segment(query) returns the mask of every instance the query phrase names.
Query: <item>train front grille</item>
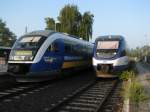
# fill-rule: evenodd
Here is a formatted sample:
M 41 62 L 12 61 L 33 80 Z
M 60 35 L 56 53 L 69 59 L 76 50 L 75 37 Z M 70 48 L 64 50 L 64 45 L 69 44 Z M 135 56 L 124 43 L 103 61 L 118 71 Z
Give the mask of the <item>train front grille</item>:
M 105 72 L 103 73 L 108 73 L 112 72 L 113 66 L 112 68 L 112 64 L 98 64 L 97 66 L 97 70 L 100 71 Z
M 30 70 L 30 68 L 31 64 L 8 64 L 8 72 L 13 73 L 16 75 L 18 74 L 23 75 L 29 72 Z

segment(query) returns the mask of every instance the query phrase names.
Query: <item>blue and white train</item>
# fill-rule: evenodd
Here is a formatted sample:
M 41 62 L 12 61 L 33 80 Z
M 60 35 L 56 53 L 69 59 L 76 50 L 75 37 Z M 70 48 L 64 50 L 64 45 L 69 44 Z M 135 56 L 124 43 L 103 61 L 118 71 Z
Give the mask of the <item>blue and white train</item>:
M 14 45 L 12 49 L 9 57 L 8 66 L 8 71 L 11 75 L 15 76 L 18 81 L 23 81 L 24 79 L 28 81 L 35 79 L 46 79 L 55 77 L 68 70 L 73 70 L 85 68 L 92 66 L 92 62 L 93 44 L 89 42 L 79 39 L 77 38 L 79 37 L 72 36 L 65 34 L 48 30 L 41 30 L 39 31 L 35 31 L 24 35 L 17 40 Z
M 93 64 L 96 74 L 97 77 L 115 77 L 117 76 L 113 73 L 124 70 L 128 68 L 129 60 L 127 55 L 126 54 L 126 43 L 124 37 L 123 37 L 119 35 L 105 35 L 107 36 L 102 36 L 98 37 L 95 41 L 94 52 L 93 60 Z

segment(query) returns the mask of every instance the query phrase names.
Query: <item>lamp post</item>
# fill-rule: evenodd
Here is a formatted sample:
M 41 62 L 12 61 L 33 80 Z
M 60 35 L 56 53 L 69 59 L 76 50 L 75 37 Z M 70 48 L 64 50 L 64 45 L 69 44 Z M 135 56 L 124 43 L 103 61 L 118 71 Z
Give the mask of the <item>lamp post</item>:
M 57 24 L 59 24 L 59 21 L 57 19 L 55 22 L 55 31 L 57 31 Z
M 57 23 L 55 21 L 55 33 L 56 31 L 56 25 Z
M 25 28 L 25 35 L 28 31 L 28 29 L 26 25 Z

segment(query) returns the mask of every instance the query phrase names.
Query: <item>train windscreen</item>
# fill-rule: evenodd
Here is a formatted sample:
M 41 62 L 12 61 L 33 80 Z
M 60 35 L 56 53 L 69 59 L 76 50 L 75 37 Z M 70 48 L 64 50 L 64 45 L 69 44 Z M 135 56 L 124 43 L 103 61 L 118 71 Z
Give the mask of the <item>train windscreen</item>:
M 14 49 L 36 49 L 42 45 L 40 44 L 42 44 L 44 39 L 43 38 L 45 37 L 38 36 L 34 36 L 32 37 L 23 37 L 18 40 L 14 47 Z
M 119 41 L 98 41 L 97 48 L 98 49 L 118 49 L 119 45 Z
M 119 41 L 98 41 L 96 49 L 96 53 L 97 57 L 104 58 L 110 58 L 117 54 L 117 50 L 119 47 Z
M 36 53 L 45 40 L 47 38 L 40 36 L 30 36 L 28 37 L 22 37 L 19 39 L 18 39 L 13 48 L 10 55 L 10 60 L 28 60 L 26 61 L 30 60 L 33 60 L 33 58 L 36 54 Z

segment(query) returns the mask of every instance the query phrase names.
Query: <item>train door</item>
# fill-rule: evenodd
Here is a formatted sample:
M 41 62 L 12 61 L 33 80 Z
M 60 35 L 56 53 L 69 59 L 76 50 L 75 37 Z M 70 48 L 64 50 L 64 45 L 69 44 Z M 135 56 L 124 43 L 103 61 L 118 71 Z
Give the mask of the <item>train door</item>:
M 49 47 L 48 49 L 49 53 L 48 51 L 48 57 L 49 65 L 48 66 L 49 70 L 55 71 L 56 70 L 60 70 L 63 63 L 64 57 L 63 58 L 64 52 L 64 47 L 63 40 L 59 39 L 58 39 L 53 42 L 52 43 Z

